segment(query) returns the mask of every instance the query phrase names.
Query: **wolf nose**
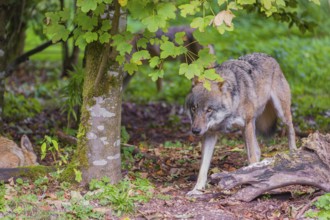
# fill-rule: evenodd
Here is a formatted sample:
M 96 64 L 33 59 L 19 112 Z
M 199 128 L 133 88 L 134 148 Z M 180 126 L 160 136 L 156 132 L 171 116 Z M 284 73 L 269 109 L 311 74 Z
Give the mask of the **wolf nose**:
M 192 133 L 196 135 L 201 133 L 201 129 L 199 128 L 192 128 Z

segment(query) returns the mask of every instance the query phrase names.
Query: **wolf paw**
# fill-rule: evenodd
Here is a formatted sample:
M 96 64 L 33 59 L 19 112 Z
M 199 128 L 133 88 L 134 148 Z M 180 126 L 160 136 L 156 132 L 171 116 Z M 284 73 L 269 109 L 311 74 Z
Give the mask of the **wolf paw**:
M 192 197 L 200 195 L 204 194 L 203 193 L 202 191 L 197 189 L 194 189 L 190 191 L 185 195 L 191 197 Z

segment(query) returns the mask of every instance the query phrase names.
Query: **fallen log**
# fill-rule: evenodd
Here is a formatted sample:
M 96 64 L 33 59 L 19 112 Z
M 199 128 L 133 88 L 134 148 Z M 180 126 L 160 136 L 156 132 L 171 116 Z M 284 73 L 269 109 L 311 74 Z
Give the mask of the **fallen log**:
M 219 187 L 222 189 L 231 189 L 237 186 L 243 186 L 234 196 L 235 199 L 247 202 L 251 201 L 262 194 L 268 191 L 285 186 L 298 184 L 301 185 L 308 185 L 316 187 L 326 192 L 330 192 L 330 134 L 323 135 L 318 133 L 309 134 L 308 138 L 303 139 L 302 147 L 294 153 L 288 155 L 283 153 L 254 164 L 242 168 L 230 173 L 226 172 L 214 174 L 211 176 L 212 182 L 218 182 Z
M 39 177 L 47 175 L 49 172 L 53 172 L 57 170 L 56 169 L 55 167 L 45 166 L 38 165 L 38 166 L 21 167 L 11 168 L 0 168 L 0 181 L 7 183 L 11 178 L 17 179 L 15 178 L 21 178 L 36 179 Z

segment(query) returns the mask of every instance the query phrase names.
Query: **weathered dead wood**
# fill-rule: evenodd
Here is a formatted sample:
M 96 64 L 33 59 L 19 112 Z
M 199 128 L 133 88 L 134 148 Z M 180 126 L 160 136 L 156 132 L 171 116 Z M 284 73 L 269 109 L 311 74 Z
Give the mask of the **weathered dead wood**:
M 225 189 L 230 189 L 237 186 L 246 185 L 234 195 L 234 198 L 239 200 L 248 202 L 252 200 L 265 192 L 273 189 L 296 184 L 313 186 L 321 189 L 327 192 L 330 192 L 330 134 L 323 135 L 318 133 L 314 133 L 304 140 L 302 146 L 298 151 L 290 155 L 284 154 L 279 154 L 272 158 L 269 158 L 262 161 L 240 169 L 234 172 L 213 174 L 211 177 L 214 181 L 219 181 L 220 188 Z
M 19 178 L 25 178 L 34 179 L 46 174 L 50 172 L 52 172 L 56 170 L 56 168 L 55 167 L 39 166 L 22 167 L 12 168 L 0 168 L 0 181 L 7 182 L 8 182 L 9 179 L 14 178 L 14 179 Z

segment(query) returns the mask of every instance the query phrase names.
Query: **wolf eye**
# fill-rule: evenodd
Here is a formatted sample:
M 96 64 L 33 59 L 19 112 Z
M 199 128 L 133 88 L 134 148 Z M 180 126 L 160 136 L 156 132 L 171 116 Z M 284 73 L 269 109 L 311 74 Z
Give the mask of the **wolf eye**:
M 212 108 L 208 108 L 207 111 L 209 113 L 213 111 L 213 109 Z
M 196 108 L 195 106 L 192 106 L 191 109 L 192 112 L 195 112 Z

